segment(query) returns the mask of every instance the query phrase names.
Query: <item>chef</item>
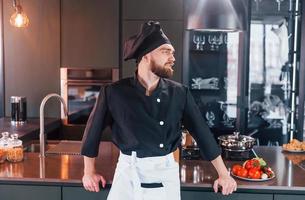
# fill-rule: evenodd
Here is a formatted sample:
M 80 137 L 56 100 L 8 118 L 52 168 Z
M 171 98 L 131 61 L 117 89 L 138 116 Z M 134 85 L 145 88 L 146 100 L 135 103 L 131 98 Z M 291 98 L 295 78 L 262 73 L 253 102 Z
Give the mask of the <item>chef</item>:
M 99 192 L 99 181 L 105 188 L 106 181 L 103 176 L 95 171 L 95 156 L 97 158 L 102 130 L 107 126 L 111 126 L 113 143 L 120 149 L 120 153 L 111 188 L 107 200 L 148 200 L 152 199 L 165 200 L 180 200 L 180 190 L 179 167 L 172 154 L 177 148 L 181 140 L 181 125 L 187 128 L 197 142 L 204 157 L 211 161 L 219 176 L 214 183 L 214 191 L 217 192 L 220 186 L 222 194 L 227 195 L 236 190 L 237 186 L 234 180 L 229 174 L 220 155 L 221 152 L 202 116 L 188 88 L 181 84 L 168 79 L 173 75 L 173 68 L 175 60 L 174 54 L 175 50 L 170 41 L 161 28 L 159 22 L 149 21 L 141 26 L 139 33 L 127 39 L 124 45 L 123 60 L 136 59 L 137 69 L 133 77 L 122 79 L 101 89 L 95 106 L 88 120 L 83 139 L 81 153 L 84 157 L 84 166 L 83 185 L 86 190 Z

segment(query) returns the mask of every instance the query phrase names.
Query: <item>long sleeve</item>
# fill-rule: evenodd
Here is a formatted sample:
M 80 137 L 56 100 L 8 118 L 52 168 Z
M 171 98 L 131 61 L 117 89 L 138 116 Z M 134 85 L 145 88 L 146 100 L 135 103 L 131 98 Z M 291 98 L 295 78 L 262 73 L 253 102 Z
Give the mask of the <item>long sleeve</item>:
M 182 122 L 184 126 L 188 129 L 191 134 L 196 141 L 204 157 L 209 160 L 213 160 L 222 153 L 214 138 L 210 130 L 202 116 L 199 109 L 192 96 L 189 90 L 190 89 L 186 89 L 186 99 L 183 116 Z
M 107 97 L 106 93 L 107 87 L 102 87 L 94 107 L 90 115 L 85 129 L 84 134 L 82 141 L 82 143 L 81 154 L 90 157 L 96 157 L 98 154 L 99 145 L 102 132 L 105 128 L 106 127 L 111 124 L 112 118 L 109 112 L 107 101 Z

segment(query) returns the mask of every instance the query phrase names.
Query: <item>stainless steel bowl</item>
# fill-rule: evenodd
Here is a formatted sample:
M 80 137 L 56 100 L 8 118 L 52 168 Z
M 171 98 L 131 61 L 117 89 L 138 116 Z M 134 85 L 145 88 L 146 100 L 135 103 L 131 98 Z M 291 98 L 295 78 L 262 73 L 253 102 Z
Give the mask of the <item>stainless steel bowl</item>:
M 230 151 L 239 151 L 237 152 L 249 151 L 252 149 L 255 144 L 255 140 L 253 137 L 244 135 L 240 135 L 239 132 L 234 132 L 234 134 L 232 135 L 223 135 L 218 137 L 220 146 L 225 150 Z

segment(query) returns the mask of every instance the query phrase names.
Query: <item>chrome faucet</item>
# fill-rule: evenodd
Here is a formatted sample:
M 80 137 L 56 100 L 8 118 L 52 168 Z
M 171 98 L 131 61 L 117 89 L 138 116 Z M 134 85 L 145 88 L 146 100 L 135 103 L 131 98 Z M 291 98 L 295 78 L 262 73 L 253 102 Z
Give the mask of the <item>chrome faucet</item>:
M 40 141 L 40 155 L 41 157 L 45 157 L 45 146 L 46 140 L 45 142 L 44 123 L 44 108 L 46 103 L 51 97 L 55 97 L 60 100 L 61 104 L 62 103 L 65 116 L 67 117 L 68 113 L 67 110 L 67 106 L 63 98 L 59 95 L 55 93 L 51 93 L 53 94 L 48 94 L 42 101 L 40 107 L 40 133 L 39 137 Z

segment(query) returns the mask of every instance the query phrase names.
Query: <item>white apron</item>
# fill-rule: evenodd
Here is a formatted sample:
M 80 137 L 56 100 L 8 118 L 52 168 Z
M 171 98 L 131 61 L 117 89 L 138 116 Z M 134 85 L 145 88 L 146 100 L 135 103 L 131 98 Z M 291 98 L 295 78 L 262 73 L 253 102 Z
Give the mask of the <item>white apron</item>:
M 132 155 L 127 155 L 120 153 L 119 159 L 117 165 L 114 176 L 112 186 L 108 195 L 107 200 L 180 200 L 180 190 L 179 167 L 178 163 L 174 159 L 173 152 L 165 156 L 138 158 L 136 156 L 136 152 L 132 152 Z

